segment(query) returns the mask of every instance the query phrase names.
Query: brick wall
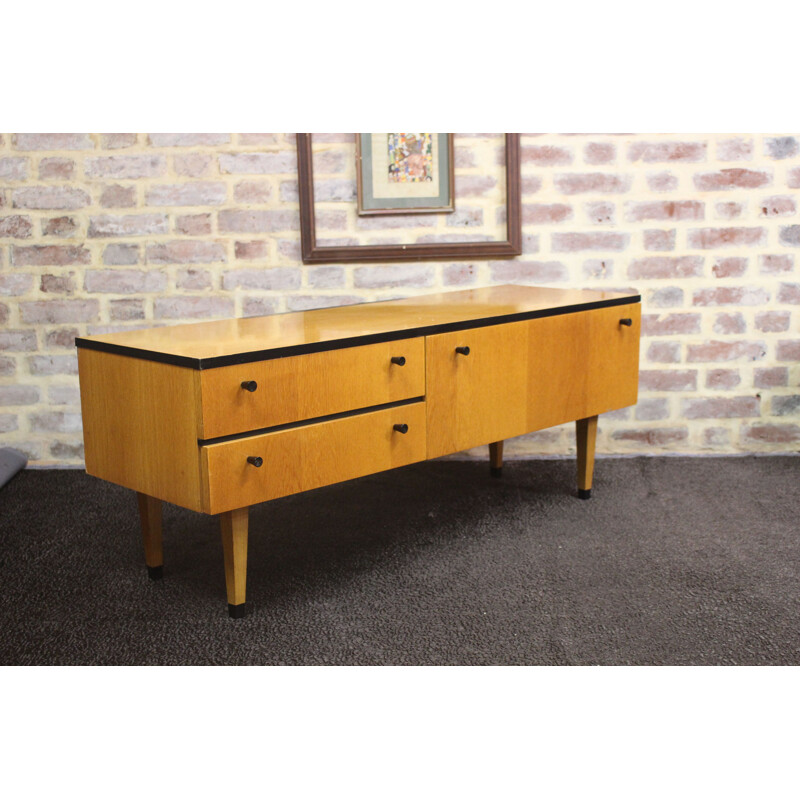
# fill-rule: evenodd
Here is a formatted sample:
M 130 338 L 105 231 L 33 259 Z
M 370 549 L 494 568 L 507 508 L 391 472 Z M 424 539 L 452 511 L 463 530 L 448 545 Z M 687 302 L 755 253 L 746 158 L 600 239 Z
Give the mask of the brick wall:
M 295 146 L 293 134 L 0 134 L 0 444 L 22 449 L 37 464 L 79 465 L 83 459 L 74 336 L 206 318 L 263 314 L 505 282 L 639 290 L 643 297 L 640 404 L 602 417 L 597 449 L 602 453 L 796 453 L 800 448 L 800 293 L 796 261 L 799 242 L 800 135 L 522 135 L 524 254 L 515 260 L 307 266 L 300 261 Z M 495 138 L 456 136 L 458 212 L 446 221 L 459 237 L 475 237 L 475 223 L 490 225 L 496 187 L 483 162 L 497 163 Z M 348 241 L 362 235 L 352 210 L 352 138 L 336 135 L 320 141 L 331 151 L 323 175 L 331 238 Z M 509 455 L 574 453 L 572 425 L 526 436 L 508 445 Z M 373 240 L 390 241 L 391 231 L 372 230 Z

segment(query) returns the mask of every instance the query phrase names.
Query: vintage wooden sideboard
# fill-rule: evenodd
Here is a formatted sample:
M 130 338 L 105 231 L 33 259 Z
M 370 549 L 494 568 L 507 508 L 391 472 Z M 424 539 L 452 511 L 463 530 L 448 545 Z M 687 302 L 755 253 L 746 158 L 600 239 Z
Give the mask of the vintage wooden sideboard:
M 87 473 L 137 491 L 147 568 L 152 578 L 162 577 L 161 501 L 220 517 L 230 616 L 244 616 L 249 505 L 488 444 L 493 475 L 500 475 L 504 439 L 576 420 L 579 497 L 590 497 L 598 414 L 634 404 L 637 400 L 641 297 L 631 294 L 507 285 L 270 316 L 174 325 L 77 339 Z

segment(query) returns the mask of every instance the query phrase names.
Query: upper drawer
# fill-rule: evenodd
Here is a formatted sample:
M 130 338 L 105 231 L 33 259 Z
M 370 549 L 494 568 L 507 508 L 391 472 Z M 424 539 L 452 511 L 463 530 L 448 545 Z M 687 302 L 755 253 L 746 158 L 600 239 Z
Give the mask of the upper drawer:
M 202 428 L 200 437 L 207 439 L 295 422 L 425 395 L 424 339 L 409 339 L 282 358 L 202 371 L 200 377 L 202 404 Z M 241 384 L 255 382 L 255 391 L 249 391 Z M 402 363 L 393 363 L 393 357 Z

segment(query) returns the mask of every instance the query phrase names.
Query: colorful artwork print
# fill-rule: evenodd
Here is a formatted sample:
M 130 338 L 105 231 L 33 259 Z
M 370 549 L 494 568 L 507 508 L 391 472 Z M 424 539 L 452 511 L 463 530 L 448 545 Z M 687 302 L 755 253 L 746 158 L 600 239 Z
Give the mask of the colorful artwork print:
M 387 138 L 388 162 L 388 179 L 390 183 L 409 183 L 430 182 L 434 181 L 433 168 L 433 133 L 388 133 Z

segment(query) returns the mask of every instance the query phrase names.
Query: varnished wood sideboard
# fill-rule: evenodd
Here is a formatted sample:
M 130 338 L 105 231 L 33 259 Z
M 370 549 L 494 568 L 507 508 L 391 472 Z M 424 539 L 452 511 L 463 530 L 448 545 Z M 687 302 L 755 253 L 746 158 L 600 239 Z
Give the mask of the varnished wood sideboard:
M 501 474 L 503 440 L 567 422 L 576 421 L 579 497 L 590 497 L 598 415 L 637 402 L 640 319 L 640 296 L 620 293 L 512 286 L 502 286 L 262 317 L 195 323 L 79 338 L 77 343 L 87 473 L 137 491 L 147 567 L 153 579 L 162 575 L 161 501 L 220 517 L 230 616 L 244 616 L 249 505 L 488 444 L 493 475 Z

